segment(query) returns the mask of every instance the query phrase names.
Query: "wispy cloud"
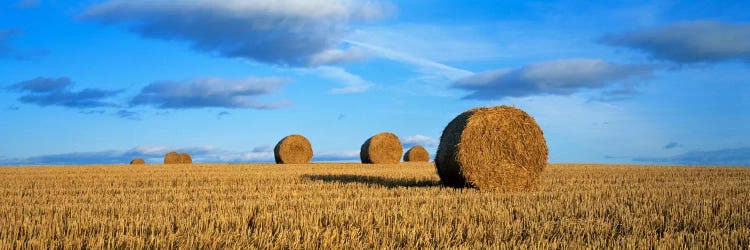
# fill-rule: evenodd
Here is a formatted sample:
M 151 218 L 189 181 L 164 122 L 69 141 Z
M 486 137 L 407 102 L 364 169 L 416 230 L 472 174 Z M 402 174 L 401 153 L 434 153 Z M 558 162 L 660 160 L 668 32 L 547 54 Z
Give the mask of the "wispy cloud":
M 375 84 L 366 80 L 359 76 L 351 73 L 344 69 L 339 67 L 327 66 L 321 66 L 315 68 L 311 70 L 305 70 L 307 71 L 317 73 L 323 77 L 335 80 L 339 82 L 344 85 L 341 87 L 330 89 L 330 93 L 335 94 L 348 94 L 365 92 Z
M 611 86 L 610 88 L 605 88 L 605 90 L 601 91 L 600 95 L 595 97 L 590 98 L 589 101 L 604 102 L 612 102 L 623 101 L 632 99 L 635 95 L 640 93 L 640 91 L 636 89 L 636 83 L 631 83 L 629 84 L 623 84 Z
M 217 119 L 221 119 L 227 116 L 231 115 L 231 113 L 227 111 L 224 111 L 217 113 Z
M 618 82 L 632 77 L 649 75 L 654 68 L 646 65 L 636 65 L 611 63 L 600 59 L 567 59 L 536 63 L 513 69 L 500 69 L 479 73 L 456 81 L 453 86 L 470 92 L 466 99 L 500 99 L 508 97 L 519 97 L 550 94 L 555 95 L 566 95 L 588 89 L 598 89 L 610 86 Z
M 634 158 L 633 161 L 639 162 L 690 165 L 721 166 L 750 166 L 750 147 L 744 147 L 742 148 L 737 148 L 703 151 L 693 151 L 669 157 L 644 157 Z
M 136 121 L 141 120 L 140 114 L 136 112 L 128 110 L 119 110 L 114 114 L 117 116 L 121 118 L 130 120 L 134 120 Z
M 189 42 L 195 50 L 216 53 L 223 56 L 237 58 L 244 58 L 267 63 L 300 66 L 334 63 L 357 59 L 359 51 L 339 48 L 341 37 L 346 33 L 349 23 L 375 20 L 387 15 L 391 9 L 389 5 L 376 2 L 355 0 L 318 0 L 306 1 L 284 0 L 226 1 L 198 0 L 111 0 L 93 5 L 82 14 L 83 19 L 91 20 L 107 25 L 122 25 L 145 37 L 170 40 L 180 40 Z
M 602 37 L 599 41 L 605 44 L 629 48 L 644 52 L 656 59 L 684 63 L 712 62 L 736 59 L 750 61 L 750 23 L 733 23 L 705 20 L 681 22 L 649 29 L 618 34 L 612 34 Z
M 57 106 L 81 109 L 108 107 L 116 107 L 117 105 L 105 100 L 116 95 L 123 91 L 117 90 L 108 90 L 88 88 L 78 91 L 72 91 L 73 83 L 68 77 L 52 78 L 39 77 L 34 79 L 23 81 L 8 87 L 8 90 L 23 93 L 19 100 L 24 103 L 35 104 L 41 106 Z
M 338 64 L 350 62 L 355 61 L 359 61 L 364 59 L 368 56 L 366 52 L 358 48 L 351 48 L 347 49 L 332 49 L 321 52 L 310 57 L 308 65 L 315 66 L 334 64 Z
M 82 110 L 77 113 L 88 115 L 101 115 L 106 113 L 106 110 L 100 109 L 98 110 Z
M 64 90 L 69 87 L 72 83 L 70 79 L 66 77 L 54 78 L 37 77 L 33 79 L 17 83 L 9 87 L 10 90 L 25 91 L 35 93 L 44 93 Z
M 271 94 L 288 81 L 282 78 L 250 78 L 241 79 L 207 78 L 181 82 L 169 81 L 154 82 L 143 88 L 129 103 L 134 106 L 147 105 L 162 109 L 187 109 L 212 107 L 231 108 L 274 109 L 289 105 L 284 101 L 272 103 L 268 103 L 257 100 L 258 97 Z
M 15 7 L 24 9 L 29 8 L 33 8 L 37 7 L 41 4 L 40 0 L 19 0 L 15 5 Z
M 499 42 L 491 37 L 499 32 L 488 33 L 483 31 L 476 25 L 468 25 L 464 24 L 456 25 L 443 23 L 439 24 L 420 23 L 396 24 L 391 23 L 387 25 L 361 27 L 348 34 L 346 39 L 395 51 L 406 52 L 412 57 L 427 58 L 431 61 L 445 63 L 450 62 L 485 61 L 509 58 L 517 55 L 511 55 L 499 50 L 504 46 L 508 45 L 509 41 Z M 508 27 L 497 28 L 493 26 L 493 30 L 508 31 Z M 502 33 L 503 38 L 508 34 Z
M 682 145 L 676 142 L 670 142 L 664 146 L 664 149 L 672 149 L 682 146 Z

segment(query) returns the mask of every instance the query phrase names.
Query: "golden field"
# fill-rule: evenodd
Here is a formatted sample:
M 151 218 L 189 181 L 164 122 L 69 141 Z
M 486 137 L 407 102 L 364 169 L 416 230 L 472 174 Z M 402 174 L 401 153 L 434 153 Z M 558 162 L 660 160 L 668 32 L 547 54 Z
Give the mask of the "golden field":
M 461 248 L 471 249 L 488 248 L 697 248 L 750 249 L 750 168 L 551 164 L 544 173 L 541 187 L 535 191 L 507 193 L 441 187 L 432 163 L 387 165 L 318 163 L 301 165 L 245 164 L 220 164 L 116 166 L 0 167 L 0 249 L 27 248 L 295 248 Z

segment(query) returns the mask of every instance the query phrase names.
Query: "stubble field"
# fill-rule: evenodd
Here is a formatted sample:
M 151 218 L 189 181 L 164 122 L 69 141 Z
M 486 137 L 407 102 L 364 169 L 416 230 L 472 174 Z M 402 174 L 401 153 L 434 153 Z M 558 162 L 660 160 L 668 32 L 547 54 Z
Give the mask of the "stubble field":
M 302 165 L 245 164 L 218 164 L 119 166 L 15 167 L 0 167 L 0 249 L 17 248 L 317 248 L 452 248 L 610 248 L 750 248 L 750 168 L 690 167 L 561 164 L 551 164 L 544 173 L 541 186 L 535 191 L 507 193 L 441 187 L 432 163 L 387 165 L 318 163 Z

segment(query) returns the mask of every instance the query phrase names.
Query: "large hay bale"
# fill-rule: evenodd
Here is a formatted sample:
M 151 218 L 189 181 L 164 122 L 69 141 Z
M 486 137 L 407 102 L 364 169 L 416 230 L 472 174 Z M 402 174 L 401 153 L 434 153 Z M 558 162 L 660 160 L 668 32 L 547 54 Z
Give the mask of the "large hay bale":
M 167 153 L 164 158 L 164 164 L 181 164 L 182 162 L 182 155 L 176 152 L 172 151 L 172 152 Z
M 180 156 L 180 163 L 183 164 L 192 164 L 192 160 L 191 156 L 187 153 L 181 153 Z
M 131 166 L 132 165 L 141 165 L 145 164 L 145 160 L 141 158 L 136 158 L 130 161 Z
M 308 139 L 301 135 L 295 135 L 290 135 L 284 138 L 277 143 L 274 149 L 275 162 L 278 164 L 303 164 L 310 163 L 313 156 L 313 152 L 312 147 Z
M 429 162 L 430 160 L 430 156 L 428 151 L 423 147 L 419 145 L 416 145 L 409 149 L 404 155 L 403 160 L 406 162 Z
M 454 187 L 472 187 L 482 189 L 497 189 L 507 191 L 523 190 L 535 187 L 538 183 L 542 172 L 546 168 L 548 157 L 548 148 L 542 131 L 534 119 L 524 111 L 514 107 L 504 106 L 487 108 L 478 108 L 467 111 L 459 115 L 448 124 L 443 132 L 435 159 L 436 167 L 441 180 L 444 185 Z
M 403 152 L 403 148 L 399 139 L 394 133 L 384 132 L 370 138 L 362 145 L 360 155 L 362 163 L 375 164 L 392 164 L 399 163 Z

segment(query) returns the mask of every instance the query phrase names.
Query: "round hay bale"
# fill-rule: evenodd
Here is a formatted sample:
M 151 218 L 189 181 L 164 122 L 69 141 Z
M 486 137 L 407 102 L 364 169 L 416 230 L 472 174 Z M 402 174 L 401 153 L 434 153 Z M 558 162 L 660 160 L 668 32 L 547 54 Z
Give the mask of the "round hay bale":
M 131 166 L 132 165 L 141 165 L 145 164 L 145 160 L 141 158 L 136 158 L 130 161 Z
M 275 163 L 280 164 L 303 164 L 310 163 L 313 156 L 313 152 L 312 147 L 308 139 L 301 135 L 295 135 L 289 135 L 278 142 L 274 148 Z
M 403 160 L 406 162 L 428 162 L 430 161 L 430 157 L 429 153 L 424 147 L 417 145 L 409 149 L 404 155 Z
M 383 132 L 368 139 L 361 147 L 360 155 L 362 163 L 373 164 L 395 164 L 400 162 L 403 151 L 402 145 L 399 139 L 395 134 L 387 132 Z
M 173 151 L 168 153 L 167 153 L 164 158 L 164 164 L 181 164 L 182 162 L 182 155 L 178 153 Z
M 192 164 L 192 160 L 191 156 L 187 153 L 181 153 L 180 156 L 180 163 L 183 164 Z
M 511 191 L 524 190 L 535 187 L 538 183 L 542 172 L 546 167 L 548 158 L 548 148 L 542 131 L 534 119 L 521 109 L 507 106 L 472 109 L 461 114 L 452 120 L 446 127 L 443 132 L 435 159 L 436 168 L 441 180 L 444 185 L 454 187 L 472 187 L 480 189 L 497 189 L 505 191 Z

